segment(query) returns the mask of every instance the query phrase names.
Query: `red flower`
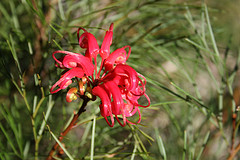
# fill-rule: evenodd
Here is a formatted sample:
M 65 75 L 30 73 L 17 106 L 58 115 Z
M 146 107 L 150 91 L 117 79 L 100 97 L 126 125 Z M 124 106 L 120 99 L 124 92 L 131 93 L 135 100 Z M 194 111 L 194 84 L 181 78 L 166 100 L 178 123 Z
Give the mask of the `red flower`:
M 100 49 L 96 39 L 93 35 L 83 28 L 79 28 L 77 34 L 80 47 L 86 49 L 85 56 L 79 54 L 66 51 L 56 51 L 52 54 L 56 62 L 56 66 L 65 70 L 65 72 L 61 78 L 54 84 L 50 90 L 51 93 L 55 93 L 68 87 L 75 80 L 79 83 L 78 89 L 74 87 L 69 90 L 66 97 L 66 101 L 70 102 L 78 97 L 91 94 L 91 96 L 98 96 L 101 100 L 100 109 L 102 117 L 103 116 L 110 127 L 114 126 L 114 115 L 116 119 L 121 126 L 125 126 L 127 123 L 136 124 L 129 121 L 127 118 L 131 117 L 137 113 L 139 114 L 139 119 L 136 123 L 140 123 L 141 117 L 139 107 L 148 107 L 150 104 L 150 100 L 145 91 L 146 79 L 129 66 L 125 64 L 131 52 L 131 46 L 125 46 L 116 50 L 110 54 L 110 45 L 112 44 L 113 28 L 113 24 L 111 24 L 109 29 L 106 33 Z M 141 96 L 145 96 L 148 102 L 146 106 L 141 105 L 137 102 Z M 97 55 L 100 54 L 101 60 L 99 71 L 97 65 Z M 58 60 L 55 56 L 56 53 L 61 53 L 65 55 Z M 80 30 L 84 30 L 83 34 L 79 35 Z M 94 64 L 92 63 L 92 59 L 94 60 Z M 109 123 L 108 117 L 110 117 L 110 121 Z M 119 120 L 122 119 L 122 122 Z
M 109 31 L 106 31 L 106 33 L 103 42 L 101 46 L 101 48 L 100 50 L 96 39 L 92 34 L 88 32 L 83 28 L 79 28 L 77 34 L 78 32 L 78 38 L 80 47 L 82 48 L 86 48 L 86 53 L 84 54 L 88 57 L 96 59 L 98 53 L 102 58 L 103 60 L 107 58 L 109 56 L 110 52 L 110 45 L 112 44 L 113 28 L 113 23 L 112 23 L 109 28 Z M 85 31 L 84 32 L 79 38 L 79 31 L 81 30 Z

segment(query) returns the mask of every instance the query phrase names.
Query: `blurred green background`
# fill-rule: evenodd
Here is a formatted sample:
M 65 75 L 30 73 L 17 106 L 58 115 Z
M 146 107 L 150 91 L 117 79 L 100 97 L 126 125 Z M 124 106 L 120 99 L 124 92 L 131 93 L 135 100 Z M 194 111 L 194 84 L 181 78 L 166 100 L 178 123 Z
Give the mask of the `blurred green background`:
M 51 95 L 48 90 L 59 78 L 61 71 L 55 67 L 52 53 L 57 50 L 66 50 L 74 52 L 83 53 L 83 51 L 78 45 L 76 32 L 79 27 L 84 27 L 96 36 L 100 44 L 110 23 L 114 23 L 113 43 L 110 51 L 129 44 L 133 49 L 127 63 L 132 67 L 147 78 L 147 93 L 151 100 L 151 107 L 141 109 L 142 117 L 141 124 L 134 126 L 127 126 L 123 128 L 117 124 L 111 129 L 100 115 L 98 107 L 99 101 L 89 103 L 86 112 L 80 116 L 78 125 L 64 138 L 63 142 L 70 156 L 65 154 L 58 159 L 68 159 L 72 157 L 77 159 L 215 159 L 240 158 L 238 151 L 239 135 L 238 128 L 240 123 L 238 113 L 240 102 L 239 64 L 240 22 L 239 0 L 233 1 L 169 0 L 102 0 L 98 1 L 94 0 L 0 0 L 0 58 L 1 62 L 0 83 L 0 159 L 46 159 L 48 153 L 55 142 L 54 134 L 57 138 L 72 115 L 79 107 L 80 101 L 67 103 L 65 99 L 66 91 Z M 146 99 L 141 99 L 142 104 L 146 103 Z

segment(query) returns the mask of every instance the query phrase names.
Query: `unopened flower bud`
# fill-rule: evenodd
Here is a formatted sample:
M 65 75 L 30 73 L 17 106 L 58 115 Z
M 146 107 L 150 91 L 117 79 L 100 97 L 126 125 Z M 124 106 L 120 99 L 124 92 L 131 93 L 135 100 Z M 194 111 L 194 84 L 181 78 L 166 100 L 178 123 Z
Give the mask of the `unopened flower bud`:
M 87 91 L 86 96 L 90 99 L 92 99 L 92 94 L 88 92 Z
M 84 83 L 81 81 L 79 81 L 79 85 L 80 95 L 84 95 L 85 89 Z
M 86 85 L 87 79 L 86 77 L 82 77 L 82 81 L 84 85 L 85 83 Z
M 77 99 L 77 94 L 76 94 L 78 90 L 76 89 L 78 88 L 71 88 L 67 93 L 66 97 L 66 101 L 69 102 L 70 102 Z

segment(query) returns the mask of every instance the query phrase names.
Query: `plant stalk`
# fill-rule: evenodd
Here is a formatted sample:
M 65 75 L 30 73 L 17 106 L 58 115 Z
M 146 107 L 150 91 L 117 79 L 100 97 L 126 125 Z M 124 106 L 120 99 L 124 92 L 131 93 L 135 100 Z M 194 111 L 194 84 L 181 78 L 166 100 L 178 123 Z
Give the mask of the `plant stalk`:
M 81 114 L 85 111 L 85 108 L 90 99 L 89 98 L 85 96 L 84 98 L 83 96 L 83 102 L 77 114 L 74 114 L 74 116 L 72 120 L 66 129 L 62 132 L 58 138 L 58 139 L 60 143 L 63 139 L 65 135 L 66 136 L 71 129 L 76 125 L 76 121 Z M 57 148 L 58 148 L 59 144 L 56 142 L 49 153 L 49 154 L 46 160 L 51 160 L 54 158 L 52 157 Z

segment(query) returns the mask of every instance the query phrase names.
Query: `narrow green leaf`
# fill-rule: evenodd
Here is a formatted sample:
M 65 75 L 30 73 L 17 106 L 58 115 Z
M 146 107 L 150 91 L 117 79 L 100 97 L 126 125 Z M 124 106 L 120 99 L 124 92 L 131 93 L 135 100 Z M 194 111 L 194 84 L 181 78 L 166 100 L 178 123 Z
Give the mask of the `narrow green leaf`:
M 59 145 L 63 150 L 70 160 L 74 160 L 74 159 L 62 144 L 50 129 L 48 125 L 47 126 L 50 133 L 54 139 Z
M 62 2 L 62 0 L 59 0 L 58 3 L 59 10 L 61 18 L 64 22 L 65 19 L 65 16 L 63 7 Z
M 19 157 L 21 157 L 16 148 L 15 147 L 15 146 L 11 138 L 10 137 L 10 136 L 6 131 L 0 122 L 0 128 L 5 136 L 7 140 L 15 154 Z
M 202 107 L 207 108 L 205 109 L 209 110 L 209 108 L 203 104 L 202 103 L 202 102 L 187 92 L 175 84 L 176 83 L 171 82 L 170 84 L 171 84 L 177 89 L 181 92 L 185 94 L 187 96 L 192 99 L 198 104 Z
M 33 55 L 33 50 L 32 49 L 31 42 L 28 42 L 28 46 L 30 55 Z
M 167 104 L 171 104 L 185 102 L 182 100 L 177 100 L 175 101 L 168 101 L 162 102 L 151 104 L 148 108 L 150 107 L 163 105 Z
M 217 56 L 218 58 L 220 56 L 216 43 L 213 31 L 211 26 L 210 19 L 208 13 L 207 5 L 205 3 L 204 6 L 205 12 L 207 23 L 207 24 L 210 34 L 213 46 L 215 53 Z
M 161 137 L 159 134 L 157 129 L 155 127 L 155 133 L 156 137 L 159 150 L 159 151 L 162 156 L 164 160 L 168 160 L 167 159 L 165 148 Z
M 0 153 L 0 159 L 3 159 L 1 160 L 5 159 L 6 160 L 6 158 L 2 155 L 5 153 Z
M 32 10 L 40 19 L 42 23 L 45 23 L 45 17 L 41 9 L 38 9 L 38 6 L 37 3 L 33 4 L 31 3 L 36 1 L 26 0 L 26 1 L 28 5 Z M 35 8 L 36 6 L 37 8 Z
M 53 41 L 60 50 L 63 50 L 61 46 L 53 39 Z
M 134 133 L 135 141 L 138 141 L 136 142 L 140 145 L 138 145 L 139 147 L 138 148 L 139 152 L 143 152 L 146 154 L 141 154 L 142 157 L 143 155 L 143 157 L 147 155 L 148 155 L 148 154 L 147 150 L 142 141 L 138 134 L 135 132 L 134 131 L 135 135 Z
M 50 24 L 50 26 L 57 34 L 58 35 L 62 38 L 63 38 L 63 35 L 58 31 L 57 30 L 55 27 L 54 28 L 52 24 Z
M 2 16 L 6 18 L 5 19 L 9 22 L 11 22 L 11 18 L 8 12 L 4 6 L 0 3 L 0 12 L 4 15 Z
M 92 124 L 93 123 L 88 123 L 84 131 L 84 133 L 82 137 L 80 142 L 80 146 L 84 146 L 85 142 L 86 144 L 87 138 L 88 137 Z M 91 122 L 92 122 L 92 121 L 91 120 Z
M 37 95 L 35 95 L 33 101 L 33 113 L 34 113 L 36 108 L 37 102 L 37 97 L 38 99 Z
M 214 54 L 213 53 L 213 52 L 209 50 L 197 43 L 193 41 L 188 38 L 185 38 L 185 42 L 186 41 L 196 47 L 208 53 Z
M 210 133 L 210 131 L 208 131 L 204 139 L 203 144 L 197 157 L 196 160 L 199 160 L 207 144 Z
M 91 143 L 91 150 L 90 159 L 93 160 L 94 158 L 94 149 L 95 135 L 95 130 L 96 122 L 96 118 L 94 115 L 93 122 L 92 130 Z
M 16 52 L 13 39 L 10 33 L 10 43 L 7 39 L 7 43 L 11 52 L 17 66 L 20 73 L 22 73 L 21 70 L 20 65 Z
M 139 142 L 135 141 L 134 145 L 133 154 L 132 152 L 131 160 L 134 160 L 137 149 L 137 145 L 138 147 L 137 143 Z
M 30 141 L 27 141 L 24 148 L 23 153 L 24 160 L 25 159 L 27 159 L 30 147 Z
M 8 124 L 11 128 L 11 129 L 14 134 L 15 139 L 17 143 L 21 154 L 22 154 L 23 149 L 22 146 L 22 142 L 21 127 L 19 123 L 18 124 L 18 128 L 16 124 L 17 124 L 14 120 L 13 116 L 12 115 L 7 108 L 8 107 L 5 107 L 2 103 L 2 107 L 0 107 L 0 110 L 3 116 L 8 123 Z
M 187 133 L 185 129 L 184 134 L 184 144 L 183 153 L 182 160 L 185 160 L 185 158 L 187 151 Z
M 54 101 L 52 99 L 52 94 L 49 95 L 49 100 L 48 101 L 46 114 L 43 121 L 42 122 L 41 126 L 38 133 L 38 136 L 42 136 L 42 134 L 46 125 L 46 123 L 48 119 L 52 109 L 54 105 Z
M 134 42 L 131 43 L 131 45 L 133 45 L 139 41 L 140 40 L 141 40 L 155 29 L 161 26 L 162 24 L 163 23 L 159 23 L 155 25 L 149 29 L 143 34 L 137 38 Z
M 143 131 L 136 126 L 134 125 L 135 128 L 146 138 L 152 141 L 153 143 L 154 141 L 154 139 Z
M 66 16 L 68 16 L 71 12 L 76 10 L 80 8 L 84 5 L 85 2 L 83 1 L 77 1 L 73 4 L 75 5 L 69 5 L 69 7 L 67 9 L 65 13 L 66 13 Z
M 69 26 L 71 26 L 78 25 L 81 21 L 82 23 L 83 19 L 86 19 L 90 17 L 91 15 L 96 14 L 100 12 L 111 10 L 113 10 L 119 7 L 117 6 L 110 6 L 103 8 L 104 9 L 95 10 L 89 13 L 82 15 L 79 17 L 73 19 L 69 24 Z
M 13 1 L 8 1 L 11 9 L 12 15 L 12 20 L 15 27 L 15 28 L 19 29 L 20 27 L 16 12 L 16 8 Z

